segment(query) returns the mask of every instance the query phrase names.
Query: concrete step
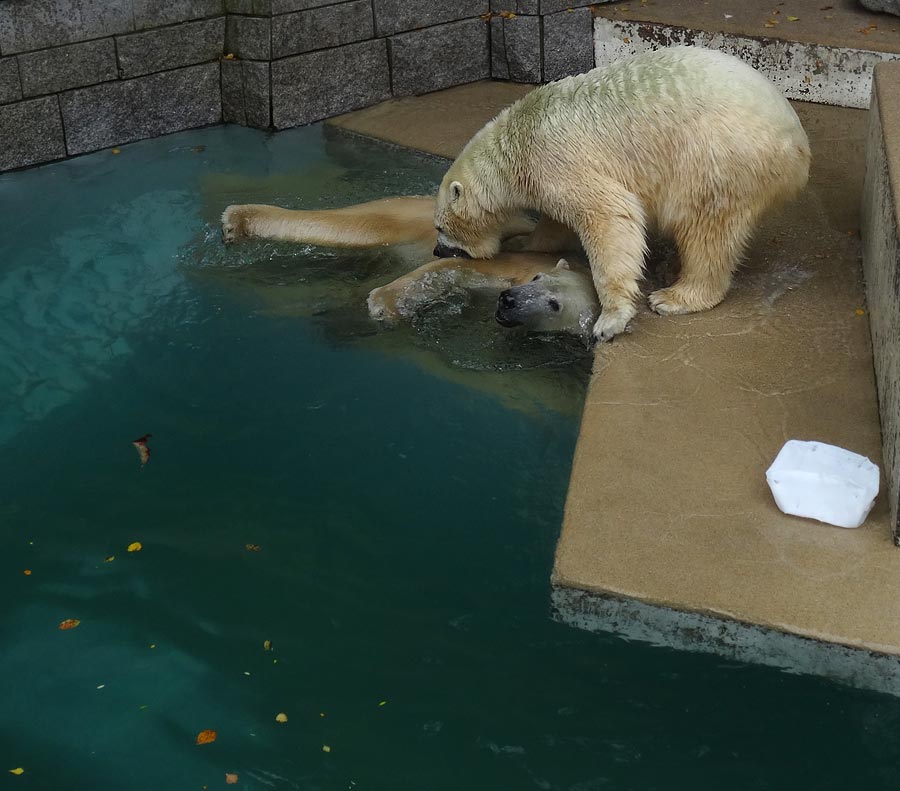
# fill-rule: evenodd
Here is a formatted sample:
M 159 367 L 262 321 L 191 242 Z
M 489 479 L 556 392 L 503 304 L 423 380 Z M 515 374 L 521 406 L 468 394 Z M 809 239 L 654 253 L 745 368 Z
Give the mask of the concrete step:
M 595 59 L 598 67 L 638 52 L 679 44 L 702 46 L 721 50 L 744 59 L 778 84 L 789 98 L 844 107 L 866 108 L 870 105 L 872 68 L 881 61 L 900 60 L 900 17 L 870 12 L 853 0 L 717 0 L 708 3 L 695 0 L 640 0 L 594 6 L 594 35 Z

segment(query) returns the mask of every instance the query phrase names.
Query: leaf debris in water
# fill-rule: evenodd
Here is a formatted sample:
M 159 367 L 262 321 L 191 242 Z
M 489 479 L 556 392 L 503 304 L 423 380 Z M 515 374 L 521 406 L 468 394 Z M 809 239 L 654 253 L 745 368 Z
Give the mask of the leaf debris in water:
M 137 439 L 132 441 L 133 446 L 135 447 L 138 453 L 142 468 L 150 460 L 150 450 L 147 443 L 147 441 L 153 436 L 148 433 Z
M 127 546 L 127 552 L 137 552 L 142 550 L 142 544 L 139 542 L 133 542 Z
M 288 717 L 285 713 L 281 712 L 276 715 L 275 720 L 280 723 L 285 723 L 288 721 Z
M 196 744 L 199 745 L 215 742 L 217 737 L 217 732 L 214 730 L 208 729 L 200 732 L 196 738 Z
M 80 624 L 80 620 L 76 619 L 66 619 L 60 623 L 58 628 L 61 630 L 70 630 L 76 628 Z

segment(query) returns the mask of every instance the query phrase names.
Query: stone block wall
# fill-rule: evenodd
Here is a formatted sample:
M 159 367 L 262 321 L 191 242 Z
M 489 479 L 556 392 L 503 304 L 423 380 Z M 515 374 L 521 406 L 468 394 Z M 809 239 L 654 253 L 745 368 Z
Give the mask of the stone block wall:
M 222 54 L 226 23 L 222 0 L 24 0 L 1 0 L 0 5 L 0 171 L 25 166 L 177 130 L 219 122 L 222 116 L 218 59 Z
M 418 94 L 488 78 L 538 83 L 593 67 L 592 12 L 585 2 L 558 0 L 219 0 L 0 0 L 0 172 L 171 132 L 226 121 L 256 127 L 281 129 L 316 121 L 395 97 Z

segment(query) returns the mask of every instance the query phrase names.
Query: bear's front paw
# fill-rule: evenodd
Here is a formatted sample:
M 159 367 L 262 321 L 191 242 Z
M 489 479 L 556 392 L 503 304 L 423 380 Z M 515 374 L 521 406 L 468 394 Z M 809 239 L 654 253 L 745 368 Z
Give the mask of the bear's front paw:
M 618 309 L 608 310 L 604 309 L 600 317 L 594 325 L 592 335 L 597 342 L 609 342 L 616 336 L 626 331 L 628 323 L 635 314 L 635 310 L 632 308 L 628 310 Z
M 246 238 L 249 234 L 249 227 L 248 223 L 249 217 L 248 207 L 239 205 L 231 205 L 226 208 L 222 216 L 222 236 L 224 244 L 230 244 Z

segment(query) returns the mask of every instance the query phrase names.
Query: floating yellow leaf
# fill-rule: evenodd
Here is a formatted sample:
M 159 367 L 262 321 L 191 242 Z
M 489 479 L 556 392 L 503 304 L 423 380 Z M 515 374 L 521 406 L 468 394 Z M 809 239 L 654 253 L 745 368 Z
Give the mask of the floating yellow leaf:
M 69 630 L 75 628 L 80 624 L 80 620 L 76 619 L 66 619 L 60 623 L 58 628 L 61 630 Z
M 26 569 L 22 571 L 24 575 L 29 576 L 33 573 L 32 572 L 30 569 Z
M 142 544 L 139 542 L 133 542 L 127 546 L 127 552 L 136 552 L 142 550 Z
M 263 644 L 264 651 L 268 651 L 272 650 L 273 646 L 272 642 L 269 640 L 265 640 Z
M 24 773 L 25 770 L 21 767 L 16 767 L 16 768 L 9 770 L 9 773 L 16 775 L 20 775 Z
M 112 154 L 116 155 L 120 154 L 120 149 L 117 148 L 113 148 L 111 151 Z
M 260 545 L 252 544 L 249 543 L 245 545 L 247 551 L 255 552 L 259 552 L 261 550 L 261 546 Z
M 116 559 L 114 555 L 111 555 L 104 558 L 104 562 L 108 562 L 106 563 L 112 562 Z
M 385 706 L 387 702 L 386 700 L 383 700 L 379 702 L 378 706 L 381 707 Z
M 150 644 L 149 647 L 150 649 L 154 649 L 156 648 L 156 644 Z
M 235 773 L 225 773 L 225 780 L 226 784 L 236 784 L 238 781 L 238 775 Z
M 199 733 L 196 738 L 196 744 L 199 745 L 215 742 L 217 737 L 217 732 L 214 730 L 207 729 L 209 730 L 204 730 Z
M 328 745 L 323 745 L 322 747 L 322 751 L 326 753 L 330 753 L 332 748 Z
M 275 720 L 280 723 L 285 723 L 288 721 L 288 717 L 285 713 L 281 712 L 276 715 Z

